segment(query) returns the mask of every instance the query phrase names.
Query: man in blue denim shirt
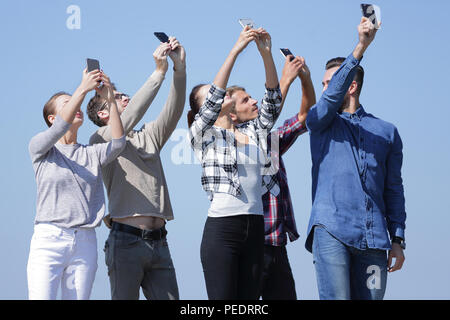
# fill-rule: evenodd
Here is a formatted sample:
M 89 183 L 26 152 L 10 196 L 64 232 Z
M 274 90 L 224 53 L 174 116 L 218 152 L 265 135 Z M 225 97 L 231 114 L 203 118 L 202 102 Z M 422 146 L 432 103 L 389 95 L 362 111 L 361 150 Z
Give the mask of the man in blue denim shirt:
M 323 80 L 324 92 L 318 103 L 312 108 L 307 117 L 306 124 L 309 131 L 313 166 L 312 171 L 312 193 L 313 203 L 306 244 L 306 248 L 313 253 L 320 299 L 382 299 L 385 292 L 388 271 L 392 272 L 401 269 L 404 259 L 404 233 L 406 216 L 404 202 L 404 195 L 401 175 L 402 157 L 402 142 L 395 126 L 366 113 L 359 101 L 364 72 L 359 64 L 365 51 L 375 37 L 376 30 L 371 22 L 363 17 L 358 28 L 359 42 L 352 54 L 346 58 L 334 58 L 327 63 L 325 75 Z M 392 258 L 395 258 L 395 265 L 391 268 Z

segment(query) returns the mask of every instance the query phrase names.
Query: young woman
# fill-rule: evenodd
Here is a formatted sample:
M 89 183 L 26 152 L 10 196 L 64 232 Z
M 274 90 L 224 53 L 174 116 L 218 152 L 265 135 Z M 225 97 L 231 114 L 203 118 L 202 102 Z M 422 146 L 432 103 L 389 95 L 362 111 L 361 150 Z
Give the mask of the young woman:
M 207 290 L 209 299 L 257 299 L 263 263 L 264 245 L 264 227 L 262 195 L 268 190 L 277 194 L 279 189 L 270 176 L 263 175 L 271 165 L 267 155 L 267 136 L 279 114 L 281 95 L 275 66 L 272 57 L 270 35 L 263 29 L 257 30 L 245 27 L 220 70 L 216 76 L 212 85 L 199 85 L 194 88 L 190 97 L 191 110 L 188 115 L 191 143 L 202 164 L 202 183 L 204 190 L 208 193 L 211 203 L 205 225 L 201 247 L 201 257 Z M 255 41 L 264 63 L 266 74 L 266 91 L 261 110 L 257 108 L 256 101 L 247 96 L 243 98 L 246 103 L 246 112 L 259 114 L 255 119 L 235 126 L 233 120 L 236 116 L 236 103 L 225 91 L 230 74 L 237 57 L 251 41 Z
M 62 299 L 89 299 L 97 267 L 97 242 L 94 228 L 100 225 L 105 207 L 103 185 L 101 177 L 101 167 L 117 157 L 125 145 L 125 139 L 112 88 L 109 78 L 99 70 L 88 72 L 84 70 L 81 83 L 72 96 L 61 92 L 53 95 L 45 105 L 43 112 L 44 118 L 49 128 L 33 137 L 30 142 L 29 148 L 37 185 L 37 210 L 27 269 L 29 299 L 56 299 L 58 288 L 61 284 Z M 87 93 L 94 89 L 105 98 L 107 106 L 110 110 L 112 133 L 113 140 L 108 143 L 87 146 L 77 143 L 77 132 L 83 122 L 83 114 L 80 108 Z M 103 82 L 102 89 L 98 88 L 99 82 Z

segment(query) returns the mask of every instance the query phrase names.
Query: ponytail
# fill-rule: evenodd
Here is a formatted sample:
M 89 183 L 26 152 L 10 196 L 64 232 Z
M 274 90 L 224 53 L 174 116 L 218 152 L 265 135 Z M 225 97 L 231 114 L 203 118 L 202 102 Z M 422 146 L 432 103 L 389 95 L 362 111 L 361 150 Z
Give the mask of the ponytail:
M 206 84 L 199 84 L 194 87 L 191 92 L 189 98 L 189 102 L 191 109 L 187 114 L 187 118 L 188 126 L 191 127 L 191 126 L 194 121 L 195 117 L 199 111 L 201 106 L 199 99 L 197 95 L 199 91 Z

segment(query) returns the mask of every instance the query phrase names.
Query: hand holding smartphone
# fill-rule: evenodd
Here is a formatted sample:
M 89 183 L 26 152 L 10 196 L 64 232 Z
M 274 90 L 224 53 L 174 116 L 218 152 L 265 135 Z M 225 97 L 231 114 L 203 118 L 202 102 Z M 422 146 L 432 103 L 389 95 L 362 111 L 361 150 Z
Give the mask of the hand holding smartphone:
M 99 60 L 93 59 L 88 58 L 86 59 L 87 69 L 88 73 L 95 70 L 100 70 Z
M 99 70 L 100 72 L 100 65 L 98 60 L 97 59 L 93 59 L 87 58 L 86 61 L 87 67 L 87 71 L 88 73 L 95 70 Z M 101 82 L 99 79 L 98 83 L 100 84 Z
M 154 35 L 163 43 L 169 43 L 169 37 L 163 32 L 154 32 Z
M 255 26 L 253 20 L 249 18 L 242 18 L 238 20 L 240 24 L 244 29 L 246 25 L 250 26 L 251 28 L 255 28 Z
M 292 61 L 294 58 L 294 56 L 291 51 L 287 48 L 280 48 L 280 51 L 285 58 L 290 55 L 293 55 L 290 57 L 290 61 Z
M 376 29 L 380 29 L 381 16 L 381 12 L 380 7 L 370 4 L 360 4 L 363 16 L 369 19 L 374 25 Z

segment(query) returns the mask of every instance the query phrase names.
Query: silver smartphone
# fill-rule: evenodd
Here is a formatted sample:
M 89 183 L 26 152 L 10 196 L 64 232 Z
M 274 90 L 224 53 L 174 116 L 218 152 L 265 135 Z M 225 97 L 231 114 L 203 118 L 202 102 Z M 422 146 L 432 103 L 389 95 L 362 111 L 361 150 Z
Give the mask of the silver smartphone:
M 243 28 L 248 25 L 249 26 L 252 28 L 254 28 L 255 27 L 254 22 L 252 19 L 248 18 L 242 18 L 238 20 L 240 24 Z
M 381 15 L 381 11 L 379 7 L 375 5 L 371 4 L 360 4 L 363 16 L 369 19 L 374 25 L 376 29 L 380 29 Z

